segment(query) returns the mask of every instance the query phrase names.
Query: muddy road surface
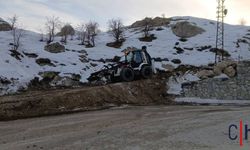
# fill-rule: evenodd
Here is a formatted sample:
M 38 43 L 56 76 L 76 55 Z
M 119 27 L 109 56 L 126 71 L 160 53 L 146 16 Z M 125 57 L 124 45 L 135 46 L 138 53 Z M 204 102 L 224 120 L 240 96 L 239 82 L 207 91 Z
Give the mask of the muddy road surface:
M 244 123 L 250 120 L 250 107 L 228 106 L 143 106 L 137 107 L 133 106 L 123 106 L 125 107 L 115 108 L 105 110 L 63 115 L 19 120 L 4 122 L 0 122 L 0 150 L 37 150 L 41 149 L 48 150 L 134 150 L 187 150 L 202 149 L 207 150 L 214 149 L 223 150 L 240 149 L 239 140 L 233 141 L 229 140 L 228 135 L 228 129 L 230 124 L 239 124 L 239 120 L 243 119 Z M 244 141 L 244 149 L 249 149 L 248 145 L 250 145 L 247 141 Z M 234 129 L 233 134 L 239 133 Z

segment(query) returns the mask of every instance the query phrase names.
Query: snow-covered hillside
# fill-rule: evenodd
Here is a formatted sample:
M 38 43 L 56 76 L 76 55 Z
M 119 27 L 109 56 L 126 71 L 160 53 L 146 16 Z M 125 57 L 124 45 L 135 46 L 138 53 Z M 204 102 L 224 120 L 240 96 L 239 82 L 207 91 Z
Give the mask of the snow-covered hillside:
M 113 38 L 106 32 L 101 33 L 97 36 L 96 43 L 96 47 L 92 48 L 86 48 L 81 45 L 77 45 L 81 42 L 75 39 L 73 41 L 69 40 L 66 46 L 66 51 L 61 53 L 51 53 L 44 50 L 45 42 L 39 42 L 40 35 L 31 31 L 27 31 L 21 41 L 22 44 L 19 51 L 23 56 L 20 61 L 10 55 L 11 44 L 11 31 L 0 32 L 0 78 L 6 78 L 12 82 L 4 87 L 0 85 L 0 94 L 11 93 L 16 91 L 21 87 L 25 88 L 30 81 L 35 77 L 42 78 L 39 74 L 40 72 L 53 71 L 60 72 L 59 76 L 69 76 L 73 74 L 77 74 L 81 75 L 81 81 L 86 82 L 91 73 L 95 72 L 101 69 L 105 63 L 100 59 L 111 59 L 115 56 L 123 56 L 121 50 L 131 46 L 139 48 L 144 45 L 148 46 L 148 52 L 155 58 L 160 58 L 164 61 L 155 62 L 158 69 L 165 69 L 161 66 L 164 64 L 170 64 L 176 67 L 180 64 L 174 64 L 171 60 L 176 59 L 180 59 L 182 64 L 188 64 L 197 66 L 206 65 L 214 62 L 214 53 L 208 51 L 215 46 L 216 22 L 204 19 L 189 17 L 175 17 L 168 26 L 161 27 L 164 29 L 160 31 L 154 30 L 150 32 L 158 38 L 150 42 L 142 42 L 138 40 L 142 35 L 141 30 L 131 29 L 125 32 L 126 41 L 120 49 L 112 48 L 106 46 L 106 43 L 112 42 Z M 249 48 L 250 38 L 250 27 L 230 25 L 225 25 L 225 49 L 231 54 L 231 58 L 237 60 L 238 60 L 240 55 L 242 59 L 250 59 L 250 52 Z M 191 22 L 204 29 L 205 32 L 194 37 L 188 38 L 186 42 L 179 41 L 179 37 L 175 36 L 171 30 L 171 26 L 184 20 Z M 47 58 L 51 60 L 52 66 L 40 66 L 35 61 L 40 58 Z M 175 46 L 184 50 L 184 53 L 177 53 Z M 38 57 L 30 57 L 26 54 L 36 54 Z M 59 42 L 61 38 L 57 37 L 55 41 Z M 82 58 L 87 59 L 87 61 L 83 61 Z M 202 47 L 209 47 L 202 50 Z

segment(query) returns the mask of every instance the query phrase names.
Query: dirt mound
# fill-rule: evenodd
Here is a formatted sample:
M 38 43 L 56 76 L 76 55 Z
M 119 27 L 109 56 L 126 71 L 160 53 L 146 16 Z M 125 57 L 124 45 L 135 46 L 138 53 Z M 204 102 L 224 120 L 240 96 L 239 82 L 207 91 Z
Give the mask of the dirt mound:
M 145 26 L 145 23 L 146 25 L 149 21 L 150 25 L 151 25 L 155 27 L 157 26 L 161 26 L 168 25 L 170 23 L 171 19 L 167 18 L 157 17 L 153 18 L 146 18 L 142 20 L 138 21 L 137 21 L 131 25 L 131 28 L 136 28 Z
M 138 105 L 161 104 L 167 104 L 171 102 L 169 98 L 166 97 L 166 84 L 164 80 L 160 79 L 152 79 L 150 80 L 142 80 L 133 82 L 112 84 L 104 86 L 93 87 L 89 87 L 78 89 L 46 91 L 33 91 L 20 95 L 0 97 L 0 120 L 7 120 L 30 117 L 58 114 L 81 111 L 93 110 L 106 108 L 112 106 L 118 106 L 124 104 Z
M 200 27 L 197 26 L 189 22 L 185 21 L 182 22 L 180 22 L 176 23 L 173 27 L 172 25 L 172 30 L 175 35 L 182 38 L 188 38 L 193 37 L 199 34 L 201 34 L 206 31 Z

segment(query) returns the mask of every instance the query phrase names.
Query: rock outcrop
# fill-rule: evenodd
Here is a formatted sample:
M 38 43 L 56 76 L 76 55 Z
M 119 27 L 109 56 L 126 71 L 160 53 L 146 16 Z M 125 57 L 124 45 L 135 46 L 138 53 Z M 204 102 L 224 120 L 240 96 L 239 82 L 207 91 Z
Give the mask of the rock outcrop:
M 172 19 L 167 18 L 157 17 L 153 18 L 146 18 L 142 20 L 138 21 L 137 21 L 131 25 L 131 28 L 136 28 L 146 26 L 144 25 L 148 23 L 154 27 L 160 26 L 164 26 L 169 24 L 171 20 Z
M 55 42 L 57 43 L 54 43 L 46 45 L 44 49 L 49 52 L 54 53 L 58 53 L 65 52 L 65 46 L 61 45 L 59 42 Z
M 0 18 L 0 31 L 10 31 L 11 29 L 11 28 L 10 24 L 5 21 L 4 20 Z
M 206 31 L 200 27 L 196 26 L 196 25 L 186 21 L 182 21 L 184 22 L 177 22 L 173 27 L 172 25 L 172 30 L 175 35 L 182 38 L 188 38 L 196 36 L 196 35 L 201 34 Z

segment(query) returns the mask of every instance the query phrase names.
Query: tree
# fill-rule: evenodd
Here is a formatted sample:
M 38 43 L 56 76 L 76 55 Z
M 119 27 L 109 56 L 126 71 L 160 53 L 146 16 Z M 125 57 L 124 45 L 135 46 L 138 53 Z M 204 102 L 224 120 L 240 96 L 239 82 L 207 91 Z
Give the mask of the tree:
M 150 37 L 150 32 L 152 28 L 152 19 L 150 18 L 145 18 L 144 21 L 143 25 L 144 27 L 143 31 L 145 39 L 146 38 Z
M 161 18 L 166 18 L 166 16 L 164 12 L 161 16 L 163 17 Z
M 25 32 L 24 31 L 24 30 L 18 28 L 17 22 L 18 24 L 18 19 L 17 15 L 12 16 L 14 17 L 9 18 L 9 19 L 11 26 L 12 31 L 11 32 L 13 41 L 12 46 L 13 44 L 12 50 L 13 50 L 17 51 L 20 46 L 20 41 L 22 37 L 23 37 Z
M 46 29 L 48 33 L 48 36 L 47 43 L 50 43 L 54 41 L 55 34 L 56 30 L 60 28 L 61 24 L 60 19 L 59 21 L 59 17 L 51 16 L 53 17 L 47 17 L 47 22 L 45 23 Z
M 11 17 L 7 20 L 9 20 L 10 27 L 11 25 L 11 30 L 15 29 L 13 28 L 16 27 L 17 21 L 18 21 L 18 17 L 15 13 L 15 15 Z
M 76 33 L 75 30 L 74 31 L 70 33 L 71 39 L 69 40 L 73 40 L 75 33 Z M 74 29 L 74 28 L 73 27 L 73 29 Z
M 77 33 L 78 39 L 82 42 L 79 44 L 84 45 L 85 45 L 86 33 L 86 27 L 84 23 L 80 23 L 82 24 L 78 25 L 77 29 Z
M 13 50 L 17 51 L 20 46 L 21 42 L 20 41 L 23 36 L 24 36 L 25 32 L 23 29 L 17 29 L 17 28 L 11 31 L 14 31 L 12 32 L 13 38 L 13 42 L 14 40 L 13 45 Z
M 245 26 L 247 22 L 244 18 L 241 18 L 239 21 L 240 25 Z
M 75 30 L 74 29 L 70 24 L 66 24 L 61 30 L 61 36 L 63 37 L 62 40 L 63 42 L 67 43 L 67 38 L 70 34 L 71 36 L 75 34 Z
M 95 45 L 95 38 L 97 35 L 98 30 L 98 26 L 99 26 L 97 22 L 93 22 L 91 21 L 85 25 L 86 34 L 87 46 L 90 47 L 94 47 Z
M 122 19 L 112 19 L 108 21 L 109 30 L 111 35 L 114 37 L 116 43 L 121 42 L 123 40 L 124 34 L 124 26 L 121 20 Z
M 40 37 L 39 41 L 42 42 L 44 41 L 44 30 L 41 28 L 38 29 L 38 30 L 40 33 Z

